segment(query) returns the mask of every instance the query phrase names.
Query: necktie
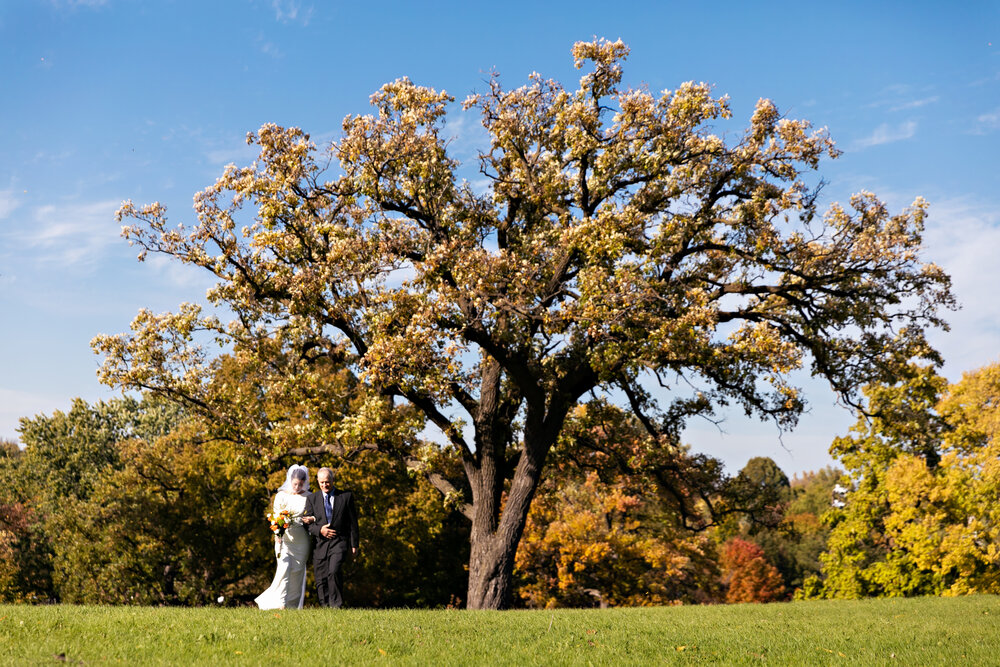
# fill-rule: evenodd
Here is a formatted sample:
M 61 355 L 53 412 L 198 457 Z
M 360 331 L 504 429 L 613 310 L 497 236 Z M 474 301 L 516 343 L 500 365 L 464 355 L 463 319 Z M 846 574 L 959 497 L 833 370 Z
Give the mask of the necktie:
M 324 493 L 324 506 L 326 515 L 327 523 L 328 524 L 332 522 L 332 510 L 330 498 L 329 494 Z

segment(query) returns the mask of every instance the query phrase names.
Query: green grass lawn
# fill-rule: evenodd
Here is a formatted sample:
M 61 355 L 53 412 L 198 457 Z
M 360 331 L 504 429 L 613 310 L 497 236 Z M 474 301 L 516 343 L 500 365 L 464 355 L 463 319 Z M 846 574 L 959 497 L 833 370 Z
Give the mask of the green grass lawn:
M 163 608 L 47 606 L 0 606 L 0 662 L 6 664 L 180 663 L 297 665 L 390 663 L 395 664 L 679 664 L 695 663 L 890 664 L 922 665 L 948 662 L 1000 665 L 1000 596 L 964 597 L 632 609 L 487 612 L 448 610 L 334 610 L 312 609 L 274 612 L 245 608 Z

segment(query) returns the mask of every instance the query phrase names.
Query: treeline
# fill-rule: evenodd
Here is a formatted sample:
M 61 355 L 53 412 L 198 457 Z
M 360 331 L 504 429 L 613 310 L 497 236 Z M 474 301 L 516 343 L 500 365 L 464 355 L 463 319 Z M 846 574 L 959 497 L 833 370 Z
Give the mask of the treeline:
M 208 435 L 210 430 L 172 404 L 148 397 L 142 400 L 122 399 L 92 405 L 77 399 L 68 412 L 22 420 L 23 451 L 10 442 L 3 448 L 0 595 L 7 601 L 156 604 L 247 603 L 269 584 L 274 561 L 263 514 L 288 462 L 254 457 L 232 443 Z M 782 599 L 818 569 L 818 555 L 826 540 L 819 520 L 838 475 L 829 470 L 790 482 L 770 459 L 753 459 L 715 500 L 726 520 L 711 525 L 690 497 L 678 503 L 663 475 L 685 479 L 684 493 L 697 486 L 717 488 L 721 475 L 710 459 L 662 450 L 630 415 L 604 402 L 595 402 L 578 408 L 553 455 L 553 468 L 539 492 L 517 557 L 518 603 L 532 607 L 654 604 Z M 399 456 L 368 448 L 349 458 L 320 453 L 308 456 L 313 471 L 323 464 L 338 469 L 338 483 L 355 491 L 363 511 L 364 550 L 348 572 L 354 604 L 378 606 L 439 606 L 461 604 L 466 587 L 469 527 L 456 505 L 402 463 Z M 435 464 L 438 471 L 457 464 L 441 451 Z M 416 441 L 399 445 L 404 454 L 421 446 Z
M 601 400 L 577 407 L 551 455 L 551 467 L 535 498 L 516 559 L 516 604 L 529 607 L 637 605 L 788 600 L 794 597 L 851 597 L 1000 592 L 1000 363 L 969 374 L 953 387 L 929 368 L 911 367 L 910 375 L 894 385 L 867 388 L 866 413 L 847 436 L 836 439 L 831 450 L 845 470 L 826 469 L 790 479 L 768 458 L 754 458 L 733 478 L 725 478 L 717 461 L 653 441 L 635 417 Z M 22 420 L 23 449 L 4 442 L 0 462 L 0 598 L 4 601 L 133 604 L 248 604 L 270 581 L 275 563 L 263 515 L 291 457 L 258 457 L 214 432 L 210 425 L 163 400 L 146 397 L 89 404 L 77 399 L 68 412 Z M 460 606 L 466 593 L 469 521 L 461 513 L 461 497 L 445 496 L 406 460 L 417 459 L 454 478 L 459 461 L 414 437 L 397 442 L 393 451 L 363 447 L 346 454 L 296 450 L 295 462 L 336 468 L 339 485 L 354 490 L 362 512 L 363 550 L 346 572 L 354 606 Z
M 88 404 L 77 399 L 68 412 L 22 420 L 23 450 L 7 442 L 0 463 L 1 597 L 6 601 L 130 604 L 246 604 L 267 586 L 273 573 L 273 551 L 264 517 L 272 492 L 282 482 L 287 460 L 250 457 L 236 445 L 217 438 L 172 404 L 149 397 Z M 552 471 L 538 494 L 517 558 L 518 603 L 529 607 L 627 605 L 782 599 L 813 571 L 821 543 L 819 518 L 837 475 L 828 470 L 791 483 L 770 459 L 754 459 L 729 486 L 730 495 L 756 499 L 754 510 L 727 512 L 727 521 L 709 526 L 702 515 L 685 517 L 658 481 L 658 459 L 673 462 L 684 458 L 657 450 L 634 418 L 607 403 L 597 402 L 578 408 L 555 453 Z M 338 484 L 354 491 L 362 511 L 363 550 L 347 573 L 352 604 L 363 606 L 460 606 L 467 585 L 468 521 L 424 476 L 409 470 L 399 456 L 368 448 L 348 458 L 318 452 L 306 460 L 314 473 L 323 464 L 337 469 Z M 706 460 L 690 458 L 691 468 L 674 474 L 693 475 Z M 436 469 L 459 464 L 439 451 Z M 408 452 L 422 446 L 416 442 L 399 446 Z

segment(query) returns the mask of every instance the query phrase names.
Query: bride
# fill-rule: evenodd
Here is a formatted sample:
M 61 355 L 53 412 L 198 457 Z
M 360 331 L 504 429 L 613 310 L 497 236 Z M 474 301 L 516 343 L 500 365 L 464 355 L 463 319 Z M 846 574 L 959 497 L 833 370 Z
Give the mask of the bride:
M 288 511 L 292 518 L 282 537 L 275 535 L 275 550 L 277 558 L 277 568 L 271 586 L 254 600 L 261 609 L 302 608 L 305 596 L 306 571 L 310 549 L 310 537 L 304 525 L 313 522 L 315 517 L 302 517 L 309 489 L 309 473 L 305 466 L 293 465 L 287 470 L 285 482 L 278 490 L 273 503 L 273 511 L 275 515 L 283 511 Z

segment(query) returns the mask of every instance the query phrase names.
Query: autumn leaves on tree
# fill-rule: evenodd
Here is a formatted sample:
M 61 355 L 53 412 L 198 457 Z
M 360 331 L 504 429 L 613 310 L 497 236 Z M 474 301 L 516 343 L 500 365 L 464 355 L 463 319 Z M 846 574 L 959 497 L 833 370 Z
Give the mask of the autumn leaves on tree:
M 533 73 L 525 86 L 506 90 L 494 74 L 487 91 L 464 100 L 463 110 L 478 113 L 489 142 L 477 162 L 489 185 L 478 189 L 459 179 L 443 121 L 456 110 L 449 95 L 400 78 L 372 95 L 375 114 L 345 118 L 341 138 L 319 152 L 303 130 L 266 125 L 248 139 L 261 150 L 254 165 L 232 166 L 196 199 L 197 224 L 170 228 L 163 205 L 123 205 L 124 235 L 141 249 L 201 267 L 218 278 L 208 296 L 214 315 L 188 304 L 173 314 L 139 313 L 130 333 L 95 338 L 94 348 L 106 357 L 100 375 L 107 384 L 163 394 L 209 416 L 254 455 L 272 458 L 299 446 L 348 452 L 363 446 L 391 452 L 396 431 L 413 432 L 416 415 L 431 422 L 460 459 L 464 480 L 447 476 L 430 461 L 406 454 L 471 519 L 468 606 L 497 609 L 510 603 L 515 555 L 548 461 L 576 405 L 591 392 L 603 393 L 632 412 L 666 458 L 682 456 L 678 438 L 686 418 L 729 403 L 790 428 L 805 405 L 789 374 L 805 366 L 854 404 L 858 386 L 892 379 L 910 357 L 937 358 L 924 338 L 926 328 L 943 325 L 937 311 L 952 304 L 948 279 L 937 267 L 920 262 L 923 201 L 895 215 L 869 192 L 819 213 L 818 186 L 805 183 L 822 158 L 838 154 L 826 133 L 782 116 L 770 101 L 760 100 L 744 133 L 727 142 L 711 128 L 731 116 L 727 99 L 713 98 L 708 85 L 688 83 L 658 95 L 622 85 L 626 45 L 599 40 L 573 45 L 573 58 L 585 72 L 575 90 Z M 253 383 L 217 381 L 216 345 Z M 685 507 L 699 500 L 697 486 L 678 474 L 667 485 Z M 343 362 L 351 373 L 331 385 L 332 369 Z M 346 391 L 351 392 L 349 413 L 339 411 Z

